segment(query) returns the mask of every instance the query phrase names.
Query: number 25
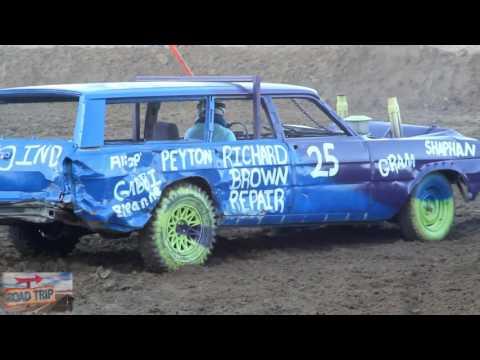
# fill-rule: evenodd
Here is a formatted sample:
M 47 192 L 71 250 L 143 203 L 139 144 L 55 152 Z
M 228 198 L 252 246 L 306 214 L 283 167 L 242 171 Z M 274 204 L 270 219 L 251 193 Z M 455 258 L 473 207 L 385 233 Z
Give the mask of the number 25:
M 311 174 L 312 178 L 327 177 L 333 177 L 337 175 L 339 171 L 339 162 L 337 158 L 330 153 L 334 148 L 334 144 L 330 143 L 323 143 L 323 149 L 324 157 L 321 151 L 317 146 L 313 146 L 308 147 L 307 151 L 307 155 L 311 158 L 314 154 L 317 158 L 317 165 Z M 333 163 L 334 167 L 327 171 L 322 169 L 323 165 L 323 159 L 325 156 L 325 162 L 329 163 Z

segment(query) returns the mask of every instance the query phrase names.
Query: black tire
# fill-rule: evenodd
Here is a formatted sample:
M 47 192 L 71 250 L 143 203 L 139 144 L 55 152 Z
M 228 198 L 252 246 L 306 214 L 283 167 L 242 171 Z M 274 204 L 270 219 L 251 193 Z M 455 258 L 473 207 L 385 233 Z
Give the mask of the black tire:
M 54 255 L 65 256 L 72 252 L 83 234 L 67 229 L 61 225 L 41 226 L 25 223 L 26 224 L 9 225 L 9 237 L 17 251 L 24 256 L 33 256 L 41 254 L 50 254 Z
M 162 198 L 150 221 L 140 234 L 140 251 L 147 269 L 153 272 L 173 271 L 188 265 L 203 265 L 208 258 L 215 243 L 216 215 L 214 206 L 208 194 L 198 187 L 190 184 L 180 184 L 167 191 Z
M 451 184 L 446 177 L 439 173 L 435 173 L 427 176 L 417 185 L 411 195 L 409 200 L 399 214 L 399 220 L 400 228 L 404 237 L 408 241 L 440 241 L 446 238 L 450 232 L 454 222 L 455 214 L 455 203 Z

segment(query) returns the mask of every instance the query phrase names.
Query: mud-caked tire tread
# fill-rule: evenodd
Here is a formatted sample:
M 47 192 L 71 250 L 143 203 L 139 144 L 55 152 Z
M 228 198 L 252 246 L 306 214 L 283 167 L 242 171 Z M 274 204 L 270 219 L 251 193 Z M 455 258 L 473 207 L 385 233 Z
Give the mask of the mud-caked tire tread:
M 159 218 L 162 214 L 166 213 L 169 207 L 182 196 L 196 196 L 200 198 L 213 220 L 211 228 L 210 238 L 208 240 L 208 256 L 215 245 L 216 233 L 216 228 L 218 216 L 213 202 L 210 196 L 202 189 L 195 184 L 183 184 L 175 185 L 164 193 L 159 205 L 152 215 L 149 222 L 140 233 L 140 238 L 139 249 L 145 264 L 146 270 L 156 273 L 177 270 L 177 267 L 173 266 L 166 261 L 165 257 L 163 257 L 157 245 L 157 240 L 158 232 L 156 228 Z M 205 257 L 204 261 L 208 260 Z

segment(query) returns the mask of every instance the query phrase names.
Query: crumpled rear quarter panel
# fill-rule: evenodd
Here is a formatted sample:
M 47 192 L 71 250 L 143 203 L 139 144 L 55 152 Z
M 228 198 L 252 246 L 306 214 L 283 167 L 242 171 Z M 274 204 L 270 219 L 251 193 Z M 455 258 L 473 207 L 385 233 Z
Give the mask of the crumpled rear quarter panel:
M 15 140 L 1 140 L 0 145 L 0 203 L 40 202 L 51 203 L 58 203 L 69 199 L 62 199 L 65 191 L 65 182 L 63 160 L 73 152 L 73 144 L 67 141 L 45 140 Z
M 106 147 L 100 150 L 79 150 L 72 164 L 75 204 L 75 213 L 89 224 L 92 228 L 96 229 L 120 232 L 130 232 L 142 229 L 150 219 L 152 213 L 159 203 L 162 193 L 167 186 L 179 180 L 191 177 L 199 177 L 205 179 L 212 185 L 219 183 L 219 173 L 213 171 L 213 160 L 199 164 L 193 163 L 188 159 L 183 163 L 179 161 L 173 163 L 162 158 L 162 152 L 178 151 L 181 146 L 167 146 L 165 150 L 155 150 L 147 145 L 137 146 L 120 146 Z M 202 150 L 206 153 L 211 150 Z

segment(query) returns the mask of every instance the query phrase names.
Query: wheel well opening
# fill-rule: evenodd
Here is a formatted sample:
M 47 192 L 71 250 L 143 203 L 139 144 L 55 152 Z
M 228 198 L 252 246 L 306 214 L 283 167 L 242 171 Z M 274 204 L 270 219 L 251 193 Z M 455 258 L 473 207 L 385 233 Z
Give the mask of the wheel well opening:
M 443 175 L 444 175 L 451 184 L 457 184 L 458 181 L 463 181 L 462 175 L 453 170 L 442 170 L 438 172 Z
M 201 189 L 206 192 L 215 205 L 217 205 L 216 199 L 210 186 L 208 182 L 204 179 L 200 177 L 190 177 L 175 182 L 167 186 L 164 190 L 164 192 L 168 191 L 170 189 L 175 186 L 182 184 L 191 184 L 197 186 Z
M 465 202 L 468 202 L 472 200 L 469 194 L 467 185 L 463 176 L 459 172 L 452 170 L 443 170 L 438 172 L 443 175 L 447 178 L 447 179 L 452 185 L 456 185 Z

